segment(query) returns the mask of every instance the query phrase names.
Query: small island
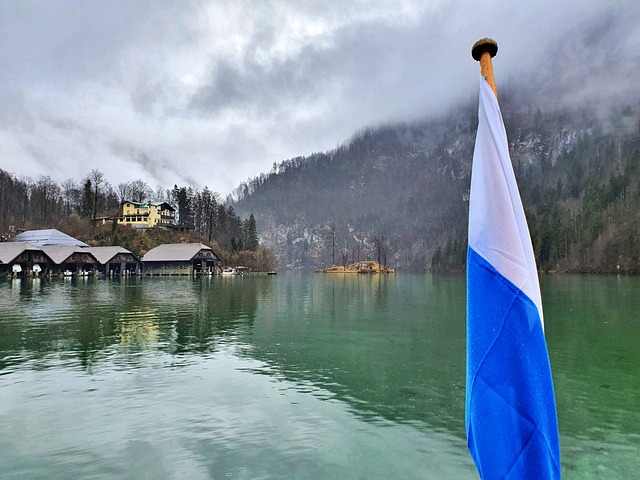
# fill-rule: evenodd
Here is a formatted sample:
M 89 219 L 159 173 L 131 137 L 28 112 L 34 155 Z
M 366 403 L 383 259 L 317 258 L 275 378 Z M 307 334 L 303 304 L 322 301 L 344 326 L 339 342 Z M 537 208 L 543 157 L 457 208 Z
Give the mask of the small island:
M 318 269 L 314 270 L 314 273 L 324 273 L 361 274 L 395 273 L 394 269 L 386 267 L 375 261 L 359 261 L 349 265 L 339 266 L 334 265 L 324 269 Z

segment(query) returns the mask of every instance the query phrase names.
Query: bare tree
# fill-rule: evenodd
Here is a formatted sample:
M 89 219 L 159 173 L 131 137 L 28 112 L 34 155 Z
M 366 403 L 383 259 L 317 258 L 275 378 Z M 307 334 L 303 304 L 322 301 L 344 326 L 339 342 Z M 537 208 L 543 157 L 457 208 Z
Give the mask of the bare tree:
M 376 257 L 379 264 L 386 267 L 387 256 L 388 252 L 388 245 L 387 240 L 383 233 L 379 233 L 374 236 L 373 241 L 373 246 Z
M 171 194 L 170 190 L 161 185 L 158 185 L 155 190 L 154 194 L 154 200 L 158 202 L 165 202 L 170 203 L 171 198 Z
M 332 265 L 335 265 L 335 257 L 336 235 L 336 226 L 335 222 L 332 222 L 329 226 L 329 233 L 332 251 Z
M 126 202 L 124 201 L 129 200 L 132 198 L 131 191 L 131 186 L 130 182 L 122 182 L 124 183 L 120 183 L 116 186 L 118 194 L 120 204 L 121 203 Z
M 277 262 L 276 258 L 274 254 L 271 250 L 266 247 L 261 245 L 257 249 L 255 253 L 256 265 L 257 272 L 258 271 L 266 272 L 275 270 L 277 266 Z
M 118 210 L 120 205 L 119 196 L 109 182 L 105 182 L 103 186 L 103 199 L 104 211 L 111 213 Z
M 48 176 L 40 176 L 37 181 L 33 186 L 32 193 L 32 208 L 39 210 L 41 223 L 46 226 L 52 218 L 52 210 L 54 210 L 58 199 L 60 190 L 57 184 Z
M 93 189 L 93 198 L 92 219 L 94 223 L 97 216 L 98 208 L 102 195 L 101 196 L 104 177 L 103 173 L 96 169 L 94 169 L 89 173 L 88 178 L 91 182 Z
M 79 208 L 81 191 L 76 181 L 72 179 L 67 179 L 62 183 L 61 188 L 63 200 L 64 210 L 64 214 L 68 215 L 73 212 L 78 212 Z
M 146 182 L 140 179 L 130 182 L 130 189 L 131 199 L 137 202 L 141 203 L 147 201 L 151 196 L 153 192 Z

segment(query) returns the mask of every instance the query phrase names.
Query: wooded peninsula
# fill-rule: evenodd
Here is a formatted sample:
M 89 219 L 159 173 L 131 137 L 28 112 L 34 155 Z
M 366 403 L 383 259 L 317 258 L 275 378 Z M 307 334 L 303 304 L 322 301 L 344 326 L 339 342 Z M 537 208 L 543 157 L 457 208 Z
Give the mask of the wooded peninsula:
M 18 178 L 0 168 L 0 234 L 5 241 L 23 230 L 55 228 L 93 246 L 121 246 L 140 256 L 158 245 L 170 243 L 200 242 L 211 247 L 220 257 L 224 265 L 241 265 L 255 271 L 270 271 L 276 268 L 276 257 L 266 245 L 260 245 L 255 218 L 251 213 L 243 220 L 235 211 L 233 206 L 225 204 L 218 194 L 205 187 L 201 190 L 191 187 L 158 188 L 154 191 L 142 180 L 120 183 L 114 188 L 99 170 L 93 170 L 80 182 L 70 179 L 58 184 L 48 176 L 41 176 L 34 180 L 27 178 Z M 132 222 L 124 222 L 123 211 L 128 201 L 138 205 L 144 202 L 167 203 L 172 209 L 171 221 L 161 227 L 142 228 L 141 217 L 131 218 Z

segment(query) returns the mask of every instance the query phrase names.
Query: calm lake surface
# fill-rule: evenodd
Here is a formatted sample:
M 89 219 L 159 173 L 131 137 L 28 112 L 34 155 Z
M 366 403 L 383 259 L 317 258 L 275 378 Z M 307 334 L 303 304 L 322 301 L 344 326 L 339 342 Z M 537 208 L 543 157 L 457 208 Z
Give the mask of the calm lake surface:
M 297 275 L 107 280 L 0 280 L 0 479 L 13 479 L 474 479 L 478 478 L 466 448 L 464 424 L 465 382 L 465 281 L 463 276 Z M 547 338 L 556 388 L 564 479 L 639 479 L 640 472 L 640 277 L 542 276 Z

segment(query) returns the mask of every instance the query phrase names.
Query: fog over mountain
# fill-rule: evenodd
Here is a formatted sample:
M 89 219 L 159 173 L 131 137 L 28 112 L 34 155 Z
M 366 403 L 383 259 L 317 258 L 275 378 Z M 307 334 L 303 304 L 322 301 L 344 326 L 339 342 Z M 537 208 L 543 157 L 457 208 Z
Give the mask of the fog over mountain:
M 16 175 L 49 175 L 56 181 L 83 178 L 91 169 L 99 168 L 113 185 L 142 177 L 151 185 L 182 183 L 228 193 L 244 179 L 269 171 L 273 162 L 334 148 L 359 130 L 372 126 L 440 117 L 462 103 L 472 102 L 477 90 L 477 65 L 468 54 L 473 41 L 488 35 L 498 40 L 500 51 L 495 61 L 497 82 L 504 97 L 512 86 L 527 86 L 526 103 L 534 108 L 571 107 L 597 103 L 605 119 L 607 105 L 637 98 L 640 43 L 640 8 L 635 1 L 604 2 L 573 0 L 562 2 L 472 2 L 396 0 L 390 2 L 358 1 L 164 1 L 136 0 L 124 2 L 59 0 L 47 3 L 11 0 L 0 5 L 0 168 Z
M 558 35 L 549 45 L 543 60 L 530 58 L 529 70 L 498 79 L 499 96 L 510 142 L 510 150 L 524 200 L 540 268 L 548 270 L 583 271 L 640 271 L 640 223 L 635 212 L 640 208 L 640 94 L 634 75 L 640 64 L 633 47 L 637 42 L 637 26 L 627 18 L 608 11 Z M 302 270 L 333 263 L 339 264 L 373 257 L 405 270 L 464 269 L 470 167 L 476 126 L 477 85 L 473 95 L 463 96 L 445 110 L 427 113 L 419 120 L 391 123 L 360 131 L 336 149 L 291 159 L 274 166 L 270 172 L 251 179 L 234 192 L 238 212 L 254 212 L 266 242 L 276 249 L 283 267 Z M 493 64 L 500 70 L 499 53 Z

